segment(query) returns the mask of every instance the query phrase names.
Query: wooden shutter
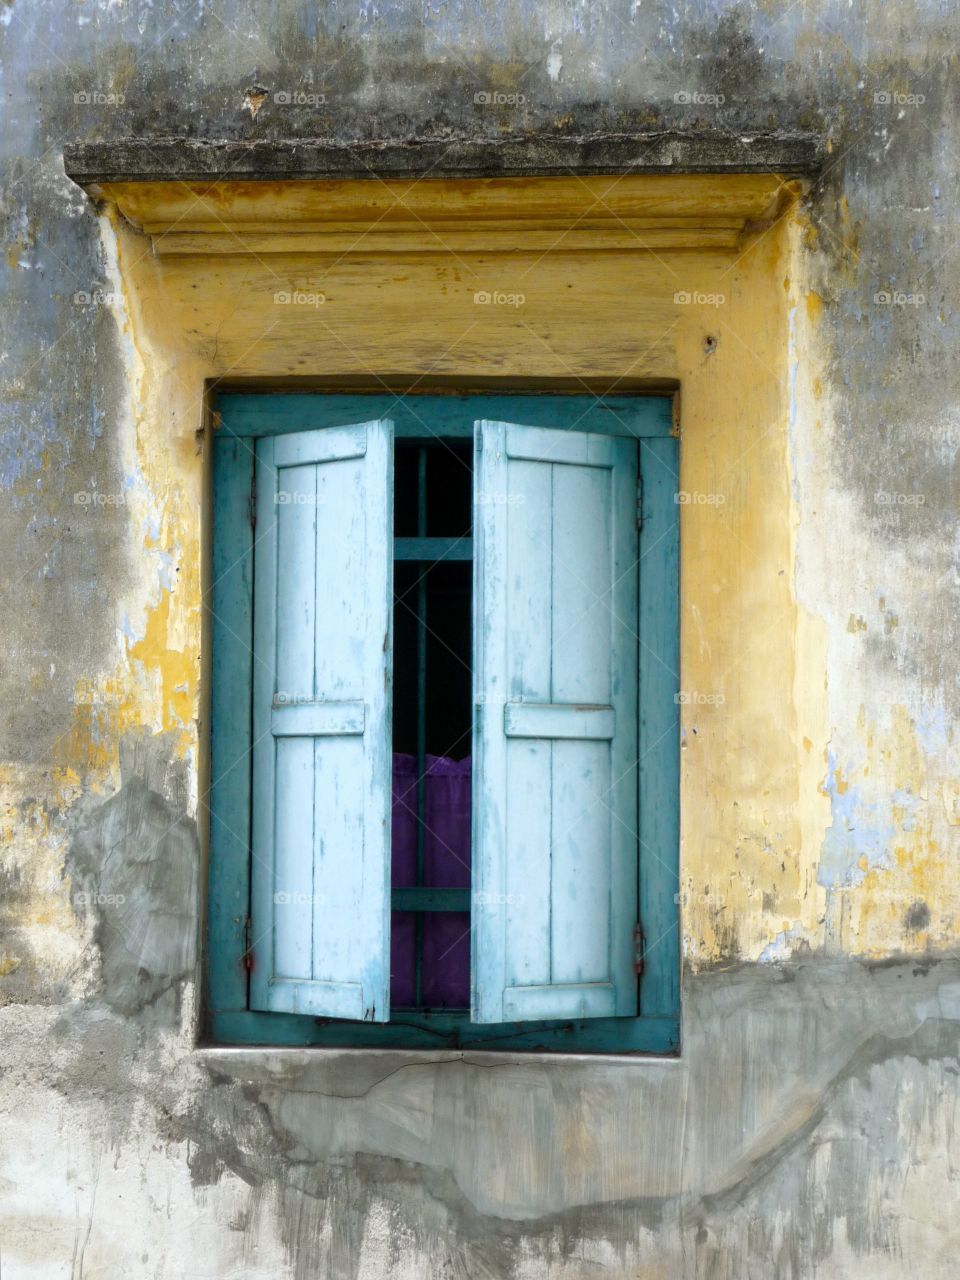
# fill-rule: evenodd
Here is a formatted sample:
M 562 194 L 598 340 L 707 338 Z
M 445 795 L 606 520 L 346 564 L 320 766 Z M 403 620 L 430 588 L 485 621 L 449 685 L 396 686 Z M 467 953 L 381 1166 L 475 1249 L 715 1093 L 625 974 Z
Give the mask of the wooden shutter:
M 638 570 L 636 441 L 593 434 L 484 421 L 477 424 L 475 484 L 475 755 L 473 945 L 473 1021 L 481 1023 L 637 1015 L 633 933 L 637 918 L 638 837 L 637 806 Z
M 392 535 L 392 422 L 379 422 L 283 435 L 257 441 L 254 622 L 252 950 L 251 1004 L 253 1008 L 382 1022 L 389 1017 L 389 897 L 390 875 Z

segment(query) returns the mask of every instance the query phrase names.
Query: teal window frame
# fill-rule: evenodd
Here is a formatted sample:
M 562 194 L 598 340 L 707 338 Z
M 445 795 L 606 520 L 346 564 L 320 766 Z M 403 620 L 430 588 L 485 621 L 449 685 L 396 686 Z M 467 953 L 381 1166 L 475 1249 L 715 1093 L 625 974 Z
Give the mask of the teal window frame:
M 212 660 L 210 759 L 207 922 L 202 1041 L 217 1045 L 269 1045 L 412 1050 L 488 1050 L 559 1054 L 672 1055 L 680 1051 L 679 835 L 679 506 L 677 502 L 679 449 L 671 397 L 525 393 L 422 394 L 230 391 L 216 397 L 212 451 L 212 581 L 206 596 Z M 255 532 L 251 520 L 255 438 L 379 418 L 393 419 L 396 439 L 423 436 L 472 439 L 475 421 L 490 419 L 632 437 L 638 441 L 641 480 L 639 650 L 640 823 L 638 849 L 643 962 L 638 981 L 638 1016 L 556 1022 L 472 1025 L 468 1011 L 399 1011 L 397 1019 L 382 1024 L 253 1011 L 249 1007 L 250 814 L 251 810 L 253 563 Z

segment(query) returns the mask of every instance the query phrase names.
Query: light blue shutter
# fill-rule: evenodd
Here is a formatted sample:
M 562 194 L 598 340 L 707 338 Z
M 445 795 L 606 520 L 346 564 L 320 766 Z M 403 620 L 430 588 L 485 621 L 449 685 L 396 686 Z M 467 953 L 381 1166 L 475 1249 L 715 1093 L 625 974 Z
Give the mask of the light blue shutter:
M 599 435 L 486 421 L 478 423 L 475 505 L 475 712 L 472 1020 L 479 1023 L 637 1015 L 633 938 L 637 915 L 638 852 L 637 787 L 638 602 L 636 441 Z
M 282 435 L 257 441 L 254 624 L 252 952 L 251 1000 L 252 1008 L 383 1022 L 389 1017 L 390 802 L 391 788 L 392 422 L 378 422 Z

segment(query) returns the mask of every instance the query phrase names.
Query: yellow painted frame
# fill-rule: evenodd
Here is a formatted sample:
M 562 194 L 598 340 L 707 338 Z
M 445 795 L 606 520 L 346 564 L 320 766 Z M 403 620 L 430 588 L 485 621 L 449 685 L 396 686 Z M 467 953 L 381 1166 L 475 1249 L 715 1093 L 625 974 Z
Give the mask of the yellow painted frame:
M 541 387 L 602 391 L 680 390 L 682 542 L 681 873 L 685 961 L 691 968 L 760 955 L 788 927 L 798 936 L 817 936 L 824 902 L 814 869 L 829 802 L 799 803 L 800 795 L 819 796 L 825 739 L 823 690 L 804 671 L 824 669 L 822 632 L 799 611 L 793 589 L 794 516 L 787 431 L 797 339 L 793 260 L 799 246 L 798 183 L 780 175 L 631 175 L 608 178 L 113 184 L 93 191 L 104 209 L 104 234 L 132 368 L 127 468 L 138 480 L 130 505 L 146 529 L 146 559 L 127 602 L 139 635 L 113 679 L 123 688 L 128 721 L 174 734 L 180 751 L 195 756 L 198 796 L 203 792 L 205 705 L 204 578 L 206 391 L 210 386 L 262 384 L 405 390 Z M 788 855 L 774 860 L 758 840 L 739 835 L 767 828 Z M 172 587 L 151 567 L 172 559 L 180 570 Z

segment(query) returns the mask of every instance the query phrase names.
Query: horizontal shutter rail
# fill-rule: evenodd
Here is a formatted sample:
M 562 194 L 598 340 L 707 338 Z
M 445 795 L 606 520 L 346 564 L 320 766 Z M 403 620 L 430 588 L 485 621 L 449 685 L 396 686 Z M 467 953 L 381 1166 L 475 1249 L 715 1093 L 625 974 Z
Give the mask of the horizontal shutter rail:
M 440 888 L 412 886 L 393 888 L 391 896 L 392 910 L 399 911 L 452 912 L 469 912 L 471 905 L 471 891 L 467 888 Z
M 524 738 L 590 740 L 610 740 L 614 738 L 616 727 L 615 709 L 608 705 L 506 703 L 504 710 L 504 731 L 507 737 Z
M 355 426 L 327 429 L 275 437 L 273 465 L 280 468 L 353 459 L 365 456 L 367 449 L 367 423 Z
M 398 537 L 394 539 L 394 559 L 398 561 L 470 561 L 473 556 L 473 548 L 472 537 Z
M 358 983 L 295 979 L 278 976 L 269 980 L 271 995 L 271 1008 L 276 1012 L 307 1014 L 314 1013 L 321 1001 L 325 1016 L 357 1020 L 373 1020 L 368 1010 L 364 1009 L 362 984 Z
M 616 992 L 613 982 L 564 983 L 507 987 L 504 992 L 504 1017 L 510 1021 L 541 1020 L 555 1017 L 599 1017 L 614 1016 L 616 1009 Z
M 279 703 L 275 701 L 271 710 L 271 733 L 276 737 L 320 737 L 344 735 L 363 735 L 365 726 L 365 704 L 361 701 L 326 701 Z
M 615 465 L 618 457 L 617 441 L 609 437 L 569 431 L 532 428 L 509 424 L 507 428 L 505 444 L 507 457 L 512 460 L 570 464 L 610 469 Z

